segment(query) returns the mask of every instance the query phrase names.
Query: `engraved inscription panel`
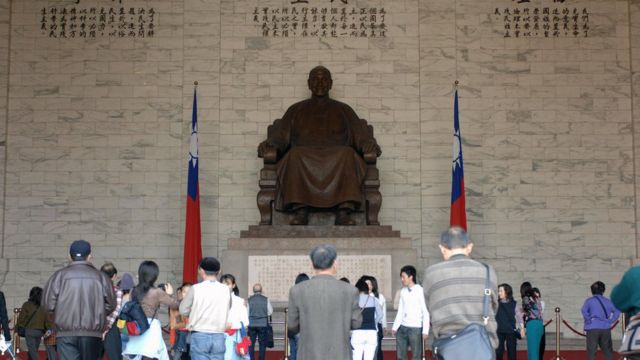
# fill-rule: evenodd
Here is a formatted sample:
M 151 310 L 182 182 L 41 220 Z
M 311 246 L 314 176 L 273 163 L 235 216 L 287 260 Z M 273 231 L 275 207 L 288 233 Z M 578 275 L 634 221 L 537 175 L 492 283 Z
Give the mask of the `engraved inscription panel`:
M 290 287 L 294 285 L 295 278 L 300 273 L 305 273 L 312 277 L 314 272 L 308 256 L 249 256 L 248 263 L 248 285 L 247 294 L 252 294 L 252 286 L 256 283 L 262 283 L 264 294 L 274 301 L 287 301 Z M 353 285 L 363 275 L 373 275 L 378 281 L 379 289 L 386 299 L 392 299 L 391 288 L 391 255 L 342 255 L 337 258 L 338 278 L 347 277 Z

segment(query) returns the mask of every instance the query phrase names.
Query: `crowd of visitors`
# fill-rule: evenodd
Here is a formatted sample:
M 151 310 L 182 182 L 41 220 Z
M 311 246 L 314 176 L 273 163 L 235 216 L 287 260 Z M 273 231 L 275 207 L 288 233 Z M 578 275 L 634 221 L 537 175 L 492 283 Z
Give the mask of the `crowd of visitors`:
M 257 342 L 257 360 L 265 360 L 267 347 L 273 347 L 271 323 L 273 308 L 260 283 L 253 286 L 253 296 L 242 299 L 234 274 L 221 274 L 221 263 L 214 257 L 204 257 L 198 266 L 199 283 L 183 283 L 175 293 L 171 284 L 156 284 L 160 270 L 154 261 L 143 261 L 138 267 L 137 284 L 132 274 L 124 273 L 120 279 L 115 265 L 107 262 L 98 270 L 92 265 L 91 245 L 82 239 L 71 243 L 69 265 L 55 272 L 43 287 L 32 287 L 15 323 L 18 335 L 25 338 L 29 359 L 39 359 L 38 350 L 43 339 L 49 360 L 60 359 L 156 359 L 160 360 L 179 359 L 254 360 Z M 513 287 L 506 283 L 498 284 L 495 269 L 471 258 L 473 244 L 464 229 L 452 228 L 442 234 L 439 247 L 444 261 L 429 266 L 418 280 L 416 267 L 405 265 L 400 270 L 401 289 L 395 300 L 397 312 L 390 331 L 396 338 L 397 359 L 422 359 L 429 336 L 437 359 L 446 359 L 447 342 L 455 340 L 456 334 L 483 333 L 492 358 L 515 360 L 518 340 L 527 339 L 527 360 L 541 360 L 544 352 L 544 303 L 540 291 L 529 282 L 521 283 L 519 300 L 514 299 Z M 386 299 L 379 291 L 376 277 L 363 275 L 352 286 L 346 278 L 337 279 L 337 249 L 332 245 L 320 245 L 311 250 L 310 257 L 315 275 L 299 274 L 290 290 L 288 332 L 291 360 L 324 359 L 383 360 L 382 341 L 387 326 Z M 611 300 L 604 296 L 605 284 L 598 280 L 590 286 L 592 296 L 586 299 L 582 307 L 588 360 L 595 359 L 599 347 L 605 360 L 613 360 L 611 328 L 622 312 L 631 318 L 640 312 L 640 267 L 632 267 L 611 293 Z M 5 341 L 12 339 L 4 295 L 0 291 L 0 324 Z M 169 309 L 169 349 L 165 343 L 157 311 L 164 305 Z M 481 340 L 475 349 L 456 349 L 477 354 L 483 353 Z M 638 356 L 631 354 L 626 358 L 639 360 Z

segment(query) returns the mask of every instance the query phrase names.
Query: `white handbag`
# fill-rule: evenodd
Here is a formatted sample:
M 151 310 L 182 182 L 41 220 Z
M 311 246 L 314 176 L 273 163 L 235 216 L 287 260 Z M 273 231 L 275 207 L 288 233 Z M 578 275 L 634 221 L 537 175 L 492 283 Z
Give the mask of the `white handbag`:
M 624 356 L 631 355 L 636 355 L 640 354 L 640 314 L 634 316 L 629 319 L 629 323 L 625 329 L 623 337 L 621 346 L 618 351 L 619 354 Z

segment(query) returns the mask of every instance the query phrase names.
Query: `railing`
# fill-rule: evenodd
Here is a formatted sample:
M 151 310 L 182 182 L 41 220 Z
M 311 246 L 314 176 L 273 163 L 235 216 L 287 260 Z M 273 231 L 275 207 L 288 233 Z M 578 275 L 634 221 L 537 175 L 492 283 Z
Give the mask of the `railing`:
M 564 358 L 560 356 L 561 340 L 560 335 L 561 331 L 560 324 L 563 324 L 574 333 L 580 336 L 586 336 L 586 333 L 578 331 L 569 323 L 561 317 L 561 309 L 558 307 L 555 308 L 556 338 L 556 347 L 555 351 L 556 353 L 553 360 L 564 360 Z M 285 340 L 284 349 L 285 356 L 282 360 L 288 360 L 288 341 L 287 337 L 288 313 L 288 308 L 284 308 L 285 316 L 285 321 L 272 322 L 272 324 L 284 325 L 285 333 L 285 338 L 274 338 L 274 340 Z M 616 320 L 611 327 L 612 331 L 619 323 L 621 326 L 623 335 L 626 327 L 624 315 L 622 315 L 620 320 Z M 385 341 L 395 341 L 395 337 L 385 335 L 382 340 Z M 544 323 L 544 327 L 546 327 L 552 323 L 555 319 L 550 319 Z M 627 357 L 621 357 L 620 360 L 627 360 Z M 427 349 L 427 347 L 423 342 L 423 349 Z M 394 324 L 390 320 L 387 324 L 388 325 Z M 422 359 L 426 360 L 424 353 Z
M 567 321 L 561 317 L 561 309 L 557 306 L 555 309 L 556 337 L 556 353 L 553 360 L 565 360 L 560 356 L 561 340 L 560 335 L 561 331 L 560 324 L 564 324 L 569 330 L 579 336 L 586 337 L 586 333 L 578 330 Z M 283 341 L 284 345 L 284 356 L 281 360 L 288 360 L 290 355 L 289 352 L 288 325 L 288 308 L 284 307 L 284 321 L 272 321 L 271 325 L 282 325 L 284 329 L 284 337 L 278 337 L 274 336 L 274 340 Z M 21 338 L 17 335 L 17 331 L 14 326 L 11 330 L 13 334 L 12 339 L 12 346 L 16 354 L 20 352 Z M 623 335 L 626 327 L 624 315 L 621 315 L 621 319 L 614 322 L 611 327 L 611 331 L 620 323 Z M 16 324 L 21 308 L 14 308 L 13 312 L 14 316 L 10 323 Z M 395 341 L 395 336 L 389 336 L 387 332 L 381 341 Z M 555 320 L 551 319 L 544 323 L 545 328 L 546 327 Z M 392 325 L 393 321 L 388 321 L 387 326 Z M 627 357 L 621 357 L 620 360 L 627 360 Z M 427 349 L 427 348 L 424 343 L 423 344 L 423 349 Z M 424 354 L 423 355 L 423 360 L 426 360 Z M 169 330 L 163 329 L 167 332 Z

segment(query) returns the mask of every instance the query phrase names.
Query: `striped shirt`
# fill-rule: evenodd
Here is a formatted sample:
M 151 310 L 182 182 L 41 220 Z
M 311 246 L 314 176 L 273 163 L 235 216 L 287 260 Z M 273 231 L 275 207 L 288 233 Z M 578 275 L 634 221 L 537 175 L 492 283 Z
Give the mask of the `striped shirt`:
M 106 329 L 105 331 L 110 329 L 112 327 L 119 315 L 122 307 L 123 292 L 121 290 L 114 286 L 114 288 L 116 295 L 116 307 L 112 313 L 107 316 L 106 320 Z
M 431 315 L 432 331 L 436 338 L 456 333 L 470 323 L 483 323 L 483 312 L 484 292 L 486 280 L 486 269 L 481 263 L 463 255 L 454 255 L 449 260 L 435 264 L 426 269 L 424 277 L 423 285 L 427 307 Z M 491 299 L 488 314 L 489 318 L 487 328 L 493 346 L 497 348 L 498 342 L 496 333 L 497 325 L 495 318 L 495 312 L 497 308 L 497 277 L 493 268 L 489 265 L 490 275 Z

